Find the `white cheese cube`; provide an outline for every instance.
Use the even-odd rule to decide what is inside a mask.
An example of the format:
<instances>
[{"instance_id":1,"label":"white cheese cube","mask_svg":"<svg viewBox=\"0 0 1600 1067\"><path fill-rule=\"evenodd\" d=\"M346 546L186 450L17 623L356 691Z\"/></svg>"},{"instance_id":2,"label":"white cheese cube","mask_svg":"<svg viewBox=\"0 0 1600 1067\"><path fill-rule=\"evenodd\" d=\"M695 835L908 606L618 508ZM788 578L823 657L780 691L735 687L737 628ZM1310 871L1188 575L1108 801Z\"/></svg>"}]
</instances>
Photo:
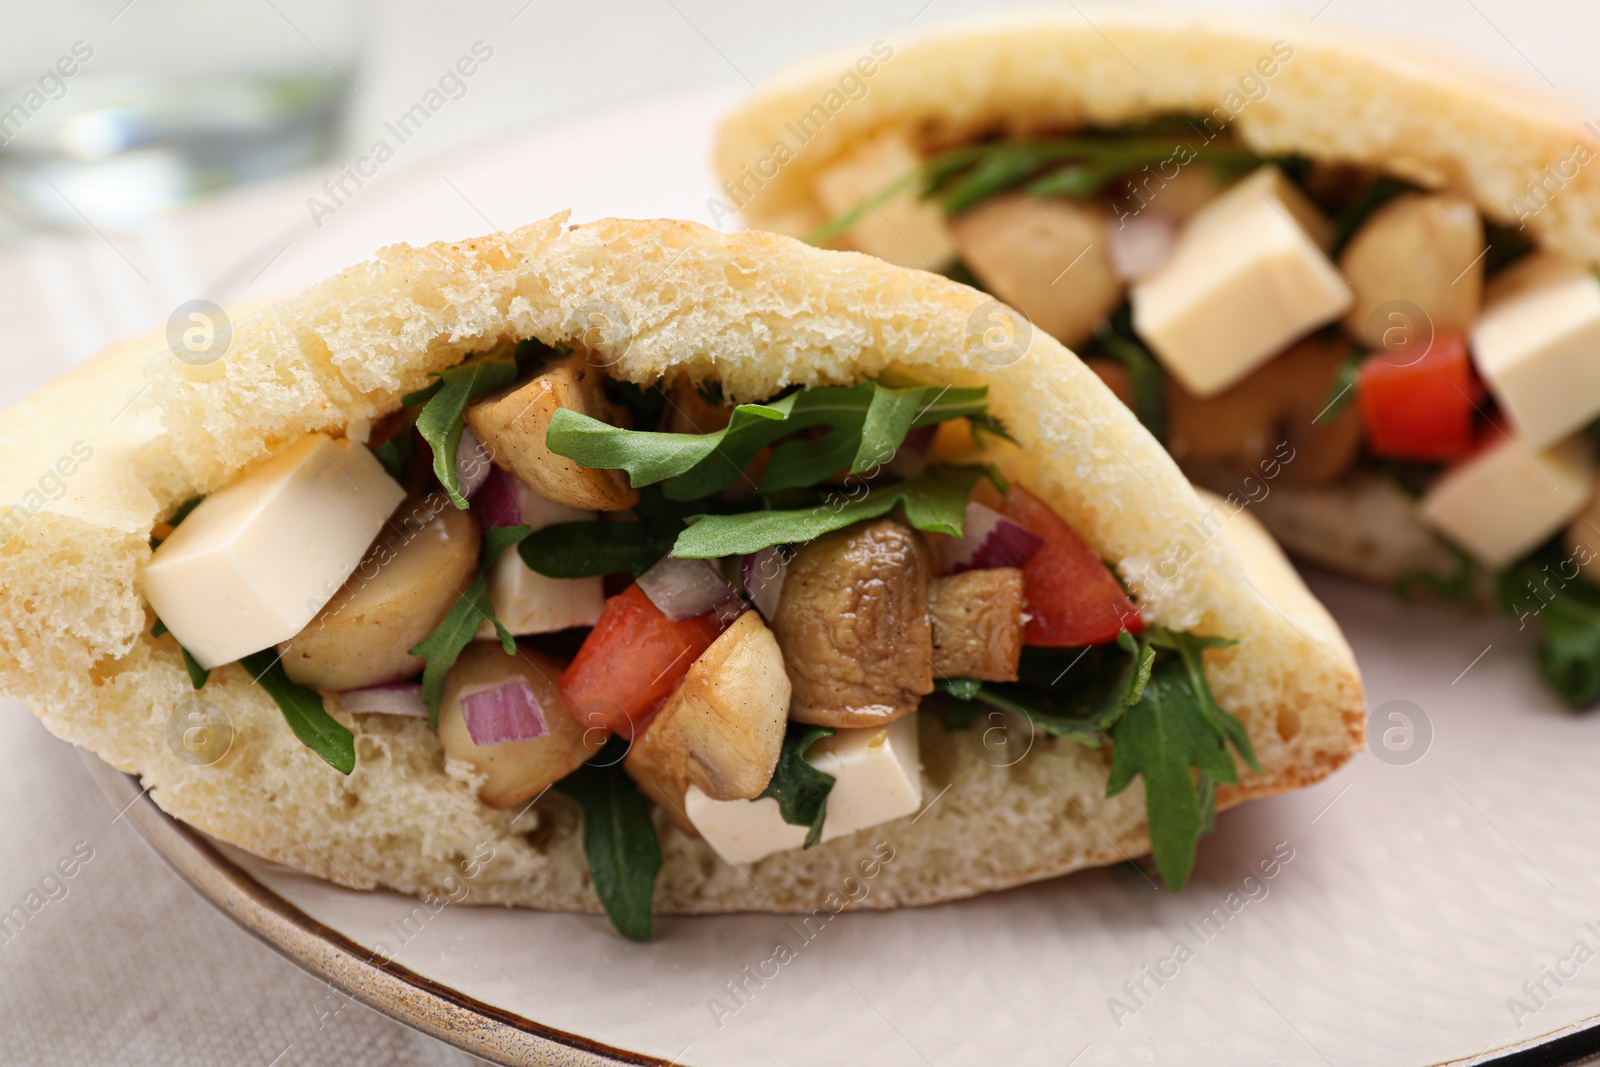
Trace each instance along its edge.
<instances>
[{"instance_id":1,"label":"white cheese cube","mask_svg":"<svg viewBox=\"0 0 1600 1067\"><path fill-rule=\"evenodd\" d=\"M821 840L826 841L914 813L920 808L922 796L916 714L909 714L884 727L839 730L834 736L817 741L807 752L808 762L837 779L828 799ZM691 784L685 796L685 813L709 844L730 863L749 864L776 852L803 847L808 828L783 822L776 799L717 801Z\"/></svg>"},{"instance_id":2,"label":"white cheese cube","mask_svg":"<svg viewBox=\"0 0 1600 1067\"><path fill-rule=\"evenodd\" d=\"M926 270L936 270L955 257L955 246L943 210L937 200L920 200L920 187L914 182L885 203L867 208L858 223L843 235L851 248L896 264ZM813 182L814 192L830 218L849 212L914 173L922 161L905 136L891 131L859 146L820 171Z\"/></svg>"},{"instance_id":3,"label":"white cheese cube","mask_svg":"<svg viewBox=\"0 0 1600 1067\"><path fill-rule=\"evenodd\" d=\"M1486 567L1500 568L1542 543L1582 510L1593 490L1594 466L1592 442L1584 435L1576 435L1552 448L1539 450L1518 439L1501 440L1449 470L1426 493L1419 508L1424 523L1462 547Z\"/></svg>"},{"instance_id":4,"label":"white cheese cube","mask_svg":"<svg viewBox=\"0 0 1600 1067\"><path fill-rule=\"evenodd\" d=\"M1489 387L1522 436L1532 447L1543 447L1556 442L1600 415L1600 280L1585 269L1553 272L1492 301L1472 330L1470 341L1475 363Z\"/></svg>"},{"instance_id":5,"label":"white cheese cube","mask_svg":"<svg viewBox=\"0 0 1600 1067\"><path fill-rule=\"evenodd\" d=\"M592 626L597 622L604 607L603 577L568 579L550 578L529 568L515 548L506 550L492 566L488 578L489 596L498 620L514 636L548 633L579 626ZM522 522L535 530L558 523L593 520L597 513L577 510L547 500L518 480L516 486ZM485 618L476 635L479 639L492 639L497 635L492 624Z\"/></svg>"},{"instance_id":6,"label":"white cheese cube","mask_svg":"<svg viewBox=\"0 0 1600 1067\"><path fill-rule=\"evenodd\" d=\"M1328 225L1312 203L1275 166L1262 167L1201 208L1186 222L1166 263L1131 288L1134 329L1187 391L1201 398L1221 392L1301 336L1343 315L1353 301L1352 290L1323 253Z\"/></svg>"},{"instance_id":7,"label":"white cheese cube","mask_svg":"<svg viewBox=\"0 0 1600 1067\"><path fill-rule=\"evenodd\" d=\"M203 501L155 551L143 574L144 593L160 619L204 668L216 667L295 636L339 590L405 494L365 445L317 433L302 439Z\"/></svg>"}]
</instances>

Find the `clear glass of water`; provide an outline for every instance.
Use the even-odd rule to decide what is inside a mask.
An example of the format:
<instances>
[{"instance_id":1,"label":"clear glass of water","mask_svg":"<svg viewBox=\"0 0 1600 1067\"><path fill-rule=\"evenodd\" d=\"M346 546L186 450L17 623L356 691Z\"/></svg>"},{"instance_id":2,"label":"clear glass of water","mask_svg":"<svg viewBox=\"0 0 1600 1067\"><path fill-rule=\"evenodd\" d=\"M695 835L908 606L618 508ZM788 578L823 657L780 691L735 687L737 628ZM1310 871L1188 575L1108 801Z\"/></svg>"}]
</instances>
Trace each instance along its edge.
<instances>
[{"instance_id":1,"label":"clear glass of water","mask_svg":"<svg viewBox=\"0 0 1600 1067\"><path fill-rule=\"evenodd\" d=\"M363 0L261 0L221 3L211 0L61 0L33 12L0 46L0 203L27 224L54 228L129 227L225 187L307 165L330 154L336 146L341 118L359 77L360 46L367 23Z\"/></svg>"}]
</instances>

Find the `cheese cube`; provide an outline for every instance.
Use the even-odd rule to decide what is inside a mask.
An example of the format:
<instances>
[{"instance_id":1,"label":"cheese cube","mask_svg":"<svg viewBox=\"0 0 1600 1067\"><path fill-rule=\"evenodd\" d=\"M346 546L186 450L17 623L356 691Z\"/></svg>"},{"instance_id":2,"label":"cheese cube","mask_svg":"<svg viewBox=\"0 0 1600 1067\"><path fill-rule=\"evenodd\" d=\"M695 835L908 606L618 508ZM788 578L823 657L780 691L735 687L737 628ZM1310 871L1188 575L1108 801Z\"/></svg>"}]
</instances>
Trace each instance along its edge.
<instances>
[{"instance_id":1,"label":"cheese cube","mask_svg":"<svg viewBox=\"0 0 1600 1067\"><path fill-rule=\"evenodd\" d=\"M488 580L489 596L499 622L514 636L548 633L579 626L592 626L598 621L605 602L602 576L571 579L550 578L529 568L515 548L504 551L490 569ZM519 481L515 483L523 523L535 530L558 523L592 520L597 513L577 510L547 500ZM476 636L480 639L493 639L497 634L489 620L484 619Z\"/></svg>"},{"instance_id":2,"label":"cheese cube","mask_svg":"<svg viewBox=\"0 0 1600 1067\"><path fill-rule=\"evenodd\" d=\"M1186 390L1201 398L1221 392L1301 336L1343 315L1353 302L1352 290L1323 253L1329 226L1311 202L1273 165L1258 169L1195 213L1185 224L1166 263L1131 288L1134 329Z\"/></svg>"},{"instance_id":3,"label":"cheese cube","mask_svg":"<svg viewBox=\"0 0 1600 1067\"><path fill-rule=\"evenodd\" d=\"M1425 524L1462 547L1487 568L1503 567L1546 540L1583 509L1593 490L1594 460L1593 445L1586 435L1576 435L1552 448L1539 451L1520 439L1502 439L1449 470L1427 492L1418 509Z\"/></svg>"},{"instance_id":4,"label":"cheese cube","mask_svg":"<svg viewBox=\"0 0 1600 1067\"><path fill-rule=\"evenodd\" d=\"M405 494L365 445L317 433L300 440L200 503L156 550L143 574L144 593L160 619L202 666L212 669L297 635L342 586Z\"/></svg>"},{"instance_id":5,"label":"cheese cube","mask_svg":"<svg viewBox=\"0 0 1600 1067\"><path fill-rule=\"evenodd\" d=\"M807 752L807 761L837 779L828 799L821 840L826 841L918 811L922 797L916 714L909 714L884 727L839 730L834 736L817 741ZM775 799L717 801L691 784L684 798L686 814L708 843L731 864L749 864L775 852L802 847L809 828L784 823Z\"/></svg>"},{"instance_id":6,"label":"cheese cube","mask_svg":"<svg viewBox=\"0 0 1600 1067\"><path fill-rule=\"evenodd\" d=\"M1570 270L1547 270L1547 265L1536 261L1512 269L1518 275L1497 286L1503 295L1494 296L1471 333L1471 350L1481 375L1522 436L1534 448L1552 444L1600 415L1600 279L1580 266Z\"/></svg>"},{"instance_id":7,"label":"cheese cube","mask_svg":"<svg viewBox=\"0 0 1600 1067\"><path fill-rule=\"evenodd\" d=\"M914 181L890 200L866 209L859 221L844 235L849 247L895 264L935 271L955 257L955 247L943 210L936 200L920 200L920 189ZM865 143L822 170L813 181L814 193L831 218L852 210L914 173L922 161L905 136L891 132Z\"/></svg>"}]
</instances>

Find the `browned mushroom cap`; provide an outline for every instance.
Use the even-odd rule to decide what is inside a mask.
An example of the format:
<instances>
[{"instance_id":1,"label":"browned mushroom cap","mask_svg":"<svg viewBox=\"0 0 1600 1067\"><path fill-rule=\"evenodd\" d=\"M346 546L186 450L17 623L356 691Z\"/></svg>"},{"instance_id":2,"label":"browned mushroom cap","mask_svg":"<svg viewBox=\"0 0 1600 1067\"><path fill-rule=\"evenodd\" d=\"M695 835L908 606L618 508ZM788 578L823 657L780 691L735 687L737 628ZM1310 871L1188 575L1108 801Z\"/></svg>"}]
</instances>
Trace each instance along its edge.
<instances>
[{"instance_id":1,"label":"browned mushroom cap","mask_svg":"<svg viewBox=\"0 0 1600 1067\"><path fill-rule=\"evenodd\" d=\"M575 353L545 367L531 379L469 407L465 422L489 450L493 460L550 501L580 510L615 511L633 507L639 496L622 471L582 467L572 460L551 452L545 441L551 419L558 408L567 408L603 421L618 422L603 393L604 372L588 365L582 353Z\"/></svg>"},{"instance_id":2,"label":"browned mushroom cap","mask_svg":"<svg viewBox=\"0 0 1600 1067\"><path fill-rule=\"evenodd\" d=\"M1225 392L1201 400L1168 380L1168 448L1180 464L1230 463L1247 472L1260 472L1265 464L1277 464L1284 484L1311 486L1327 484L1347 471L1359 455L1362 428L1351 396L1343 397L1341 411L1328 412L1338 370L1353 349L1349 342L1339 338L1327 339L1319 336L1306 339Z\"/></svg>"},{"instance_id":3,"label":"browned mushroom cap","mask_svg":"<svg viewBox=\"0 0 1600 1067\"><path fill-rule=\"evenodd\" d=\"M790 717L801 722L843 728L883 725L917 709L921 696L932 691L931 636L928 614L929 554L920 537L898 521L883 519L848 527L804 545L789 565L772 623L793 689Z\"/></svg>"}]
</instances>

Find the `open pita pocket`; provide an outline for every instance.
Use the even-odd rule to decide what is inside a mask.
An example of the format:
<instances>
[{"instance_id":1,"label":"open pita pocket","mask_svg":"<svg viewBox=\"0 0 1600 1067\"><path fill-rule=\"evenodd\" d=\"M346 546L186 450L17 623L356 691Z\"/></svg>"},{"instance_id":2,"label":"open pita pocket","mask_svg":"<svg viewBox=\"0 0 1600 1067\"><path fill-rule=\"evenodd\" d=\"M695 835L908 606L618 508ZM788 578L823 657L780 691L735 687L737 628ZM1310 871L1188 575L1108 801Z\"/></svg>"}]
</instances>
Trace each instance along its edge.
<instances>
[{"instance_id":1,"label":"open pita pocket","mask_svg":"<svg viewBox=\"0 0 1600 1067\"><path fill-rule=\"evenodd\" d=\"M1552 628L1539 656L1546 679L1574 707L1600 703L1600 505L1596 505L1594 427L1600 415L1600 277L1600 130L1565 99L1403 47L1316 27L1174 12L1025 13L883 42L813 62L766 87L723 120L714 154L726 206L754 225L958 276L994 294L1083 356L1154 429L1193 481L1244 502L1294 556L1381 584L1483 601L1495 587L1508 610ZM1549 612L1540 585L1553 573L1564 595Z\"/></svg>"},{"instance_id":2,"label":"open pita pocket","mask_svg":"<svg viewBox=\"0 0 1600 1067\"><path fill-rule=\"evenodd\" d=\"M1204 653L1205 675L1217 702L1242 723L1259 764L1216 792L1217 808L1303 786L1336 770L1364 740L1360 681L1342 634L1247 515L1196 494L1163 451L1094 374L1042 333L1000 363L973 335L986 296L942 278L764 233L723 235L691 223L606 220L570 228L561 214L511 232L419 248L404 245L234 323L231 345L217 363L193 367L150 339L113 348L0 416L5 498L22 502L0 557L0 684L58 735L141 777L163 809L219 839L348 886L449 894L470 878L472 902L595 911L599 905L584 853L579 806L554 789L517 808L490 808L478 796L486 776L444 758L439 739L422 718L328 709L352 735L354 770L342 774L296 737L273 698L236 662L217 667L197 691L172 634L155 638L145 593L152 537L190 496L216 492L321 434L346 451L440 372L522 341L569 351L615 379L647 385L663 379L718 386L726 401L763 401L792 386L842 386L891 377L987 391L987 410L1019 443L963 452L959 433L937 445L959 459L991 461L1049 505L1128 583L1145 626L1234 638L1238 644ZM1149 850L1140 785L1106 798L1109 752L1038 734L1003 759L928 711L919 714L921 804L915 814L738 868L655 812L663 862L653 899L657 913L813 910L870 877L870 895L848 893L850 906L881 907L942 901L1136 856ZM192 725L213 730L196 755Z\"/></svg>"}]
</instances>

